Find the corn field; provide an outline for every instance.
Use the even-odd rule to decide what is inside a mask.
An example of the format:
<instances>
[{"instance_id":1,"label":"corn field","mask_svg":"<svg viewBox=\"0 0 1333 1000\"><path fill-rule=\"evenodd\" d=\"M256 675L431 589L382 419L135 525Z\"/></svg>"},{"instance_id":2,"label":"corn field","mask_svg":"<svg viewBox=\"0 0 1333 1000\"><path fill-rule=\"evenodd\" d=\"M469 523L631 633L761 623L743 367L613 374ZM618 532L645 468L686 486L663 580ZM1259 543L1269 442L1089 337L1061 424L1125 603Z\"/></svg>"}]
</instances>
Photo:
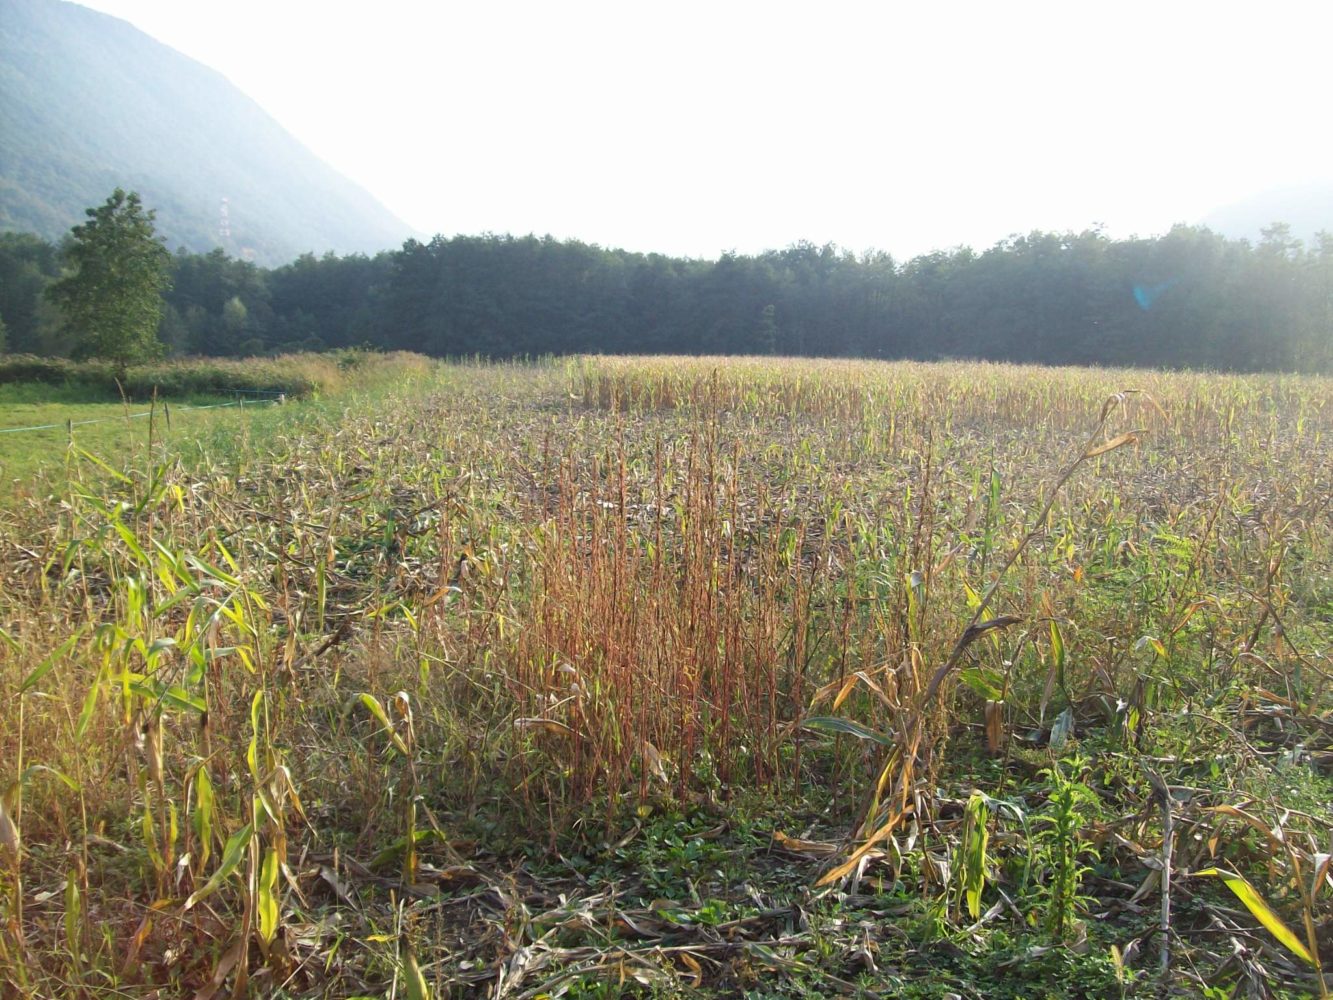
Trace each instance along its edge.
<instances>
[{"instance_id":1,"label":"corn field","mask_svg":"<svg viewBox=\"0 0 1333 1000\"><path fill-rule=\"evenodd\" d=\"M1100 996L1326 996L1333 934L1333 384L1328 379L980 365L697 358L584 358L523 364L441 364L404 385L292 405L266 434L183 445L165 438L125 469L73 447L42 484L0 508L0 760L0 988L13 997Z\"/></svg>"}]
</instances>

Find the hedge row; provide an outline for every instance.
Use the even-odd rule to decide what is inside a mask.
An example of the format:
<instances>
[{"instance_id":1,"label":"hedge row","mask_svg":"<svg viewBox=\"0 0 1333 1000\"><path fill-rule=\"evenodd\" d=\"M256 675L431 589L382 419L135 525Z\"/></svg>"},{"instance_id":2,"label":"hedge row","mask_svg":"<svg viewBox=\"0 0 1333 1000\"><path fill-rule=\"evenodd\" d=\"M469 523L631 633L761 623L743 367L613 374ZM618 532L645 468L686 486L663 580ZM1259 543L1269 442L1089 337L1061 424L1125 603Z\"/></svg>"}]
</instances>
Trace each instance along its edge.
<instances>
[{"instance_id":1,"label":"hedge row","mask_svg":"<svg viewBox=\"0 0 1333 1000\"><path fill-rule=\"evenodd\" d=\"M296 399L336 390L352 379L378 373L387 375L398 369L416 368L429 364L426 359L402 352L383 354L349 351L324 354L298 354L246 359L189 358L132 366L122 373L111 363L25 355L0 355L0 383L36 383L76 386L94 396L147 400L155 394L163 399L242 393L265 395L281 393Z\"/></svg>"}]
</instances>

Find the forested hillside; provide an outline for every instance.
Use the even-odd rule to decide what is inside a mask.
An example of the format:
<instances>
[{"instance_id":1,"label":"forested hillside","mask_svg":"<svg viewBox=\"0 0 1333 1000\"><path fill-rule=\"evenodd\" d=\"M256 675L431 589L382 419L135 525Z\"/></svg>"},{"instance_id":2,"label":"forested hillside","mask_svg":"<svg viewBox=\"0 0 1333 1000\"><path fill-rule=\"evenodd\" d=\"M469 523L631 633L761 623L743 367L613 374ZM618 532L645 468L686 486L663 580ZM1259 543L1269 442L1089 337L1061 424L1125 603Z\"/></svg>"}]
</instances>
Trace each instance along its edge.
<instances>
[{"instance_id":1,"label":"forested hillside","mask_svg":"<svg viewBox=\"0 0 1333 1000\"><path fill-rule=\"evenodd\" d=\"M114 187L134 188L158 211L157 225L169 244L203 252L217 245L267 264L283 263L310 249L373 252L400 244L412 231L362 189L325 164L223 76L149 37L124 21L58 0L0 0L0 230L27 231L56 240ZM223 198L227 206L227 226L222 223Z\"/></svg>"},{"instance_id":2,"label":"forested hillside","mask_svg":"<svg viewBox=\"0 0 1333 1000\"><path fill-rule=\"evenodd\" d=\"M1333 235L1308 248L1279 224L1257 244L1225 238L1207 229L1179 226L1160 238L1114 241L1097 232L1066 234L1035 232L978 252L963 247L899 262L884 254L853 254L835 247L801 244L755 256L725 255L715 262L646 255L547 238L486 235L415 241L377 256L307 256L270 271L222 253L176 255L160 336L172 353L223 355L367 345L449 356L478 354L493 357L573 352L727 353L934 359L952 357L1025 362L1199 367L1232 370L1333 370ZM60 268L57 249L35 236L0 236L0 310L10 352L65 353L59 318L41 294Z\"/></svg>"}]
</instances>

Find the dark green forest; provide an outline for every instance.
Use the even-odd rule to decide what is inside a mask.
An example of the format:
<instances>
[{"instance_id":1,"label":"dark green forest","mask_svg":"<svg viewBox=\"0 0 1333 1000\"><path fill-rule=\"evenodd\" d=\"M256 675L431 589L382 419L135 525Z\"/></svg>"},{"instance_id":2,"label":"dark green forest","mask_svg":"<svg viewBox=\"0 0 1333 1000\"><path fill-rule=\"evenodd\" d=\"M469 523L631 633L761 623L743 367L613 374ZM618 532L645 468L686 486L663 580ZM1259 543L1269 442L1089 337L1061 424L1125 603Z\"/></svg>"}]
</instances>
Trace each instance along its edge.
<instances>
[{"instance_id":1,"label":"dark green forest","mask_svg":"<svg viewBox=\"0 0 1333 1000\"><path fill-rule=\"evenodd\" d=\"M1292 238L1286 225L1273 225L1259 243L1228 239L1206 228L1181 226L1157 238L1113 240L1099 232L1035 233L1006 240L983 252L959 247L906 260L803 243L753 256L726 254L714 261L639 254L546 237L495 235L439 237L373 256L305 255L282 267L265 269L223 253L176 253L159 335L170 354L241 355L354 347L413 350L436 356L510 357L572 352L762 354L930 359L963 358L1056 364L1095 364L1236 370L1333 371L1333 234L1323 233L1312 247ZM43 289L62 273L61 249L33 235L0 234L0 351L63 355L72 348Z\"/></svg>"}]
</instances>

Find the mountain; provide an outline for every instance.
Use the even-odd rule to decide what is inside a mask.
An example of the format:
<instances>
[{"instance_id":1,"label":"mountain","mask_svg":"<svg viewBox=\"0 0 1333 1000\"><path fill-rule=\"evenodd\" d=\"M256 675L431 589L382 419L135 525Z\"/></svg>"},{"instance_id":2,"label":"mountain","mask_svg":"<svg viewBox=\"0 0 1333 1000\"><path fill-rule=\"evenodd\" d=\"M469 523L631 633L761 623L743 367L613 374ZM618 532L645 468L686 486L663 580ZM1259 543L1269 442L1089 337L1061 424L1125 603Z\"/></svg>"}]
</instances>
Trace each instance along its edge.
<instances>
[{"instance_id":1,"label":"mountain","mask_svg":"<svg viewBox=\"0 0 1333 1000\"><path fill-rule=\"evenodd\" d=\"M1292 236L1312 245L1316 234L1322 230L1333 232L1333 180L1322 180L1276 187L1214 210L1203 219L1204 224L1226 236L1259 240L1261 229L1275 222L1284 222L1290 224Z\"/></svg>"},{"instance_id":2,"label":"mountain","mask_svg":"<svg viewBox=\"0 0 1333 1000\"><path fill-rule=\"evenodd\" d=\"M157 227L169 245L203 252L216 246L266 265L283 263L306 251L372 252L400 245L413 231L365 191L324 163L222 75L147 36L127 22L60 0L0 0L0 230L28 231L56 241L84 217L84 209L102 203L116 187L138 191L146 205L157 210ZM226 235L221 221L225 204L230 233Z\"/></svg>"}]
</instances>

